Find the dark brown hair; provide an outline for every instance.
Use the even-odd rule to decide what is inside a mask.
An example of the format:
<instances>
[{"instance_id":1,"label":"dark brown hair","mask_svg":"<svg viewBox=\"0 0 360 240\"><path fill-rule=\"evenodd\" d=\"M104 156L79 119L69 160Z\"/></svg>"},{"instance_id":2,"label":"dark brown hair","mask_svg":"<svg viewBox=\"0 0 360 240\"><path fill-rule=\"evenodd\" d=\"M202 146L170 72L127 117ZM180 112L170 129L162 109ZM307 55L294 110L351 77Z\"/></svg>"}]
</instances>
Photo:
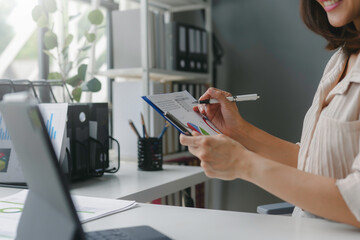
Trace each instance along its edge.
<instances>
[{"instance_id":1,"label":"dark brown hair","mask_svg":"<svg viewBox=\"0 0 360 240\"><path fill-rule=\"evenodd\" d=\"M326 12L318 2L314 0L301 0L300 6L300 10L302 18L307 27L314 32L324 37L328 42L326 49L333 50L342 47L345 53L349 55L356 52L360 51L360 33L356 29L353 23L350 23L342 27L334 27L329 23Z\"/></svg>"}]
</instances>

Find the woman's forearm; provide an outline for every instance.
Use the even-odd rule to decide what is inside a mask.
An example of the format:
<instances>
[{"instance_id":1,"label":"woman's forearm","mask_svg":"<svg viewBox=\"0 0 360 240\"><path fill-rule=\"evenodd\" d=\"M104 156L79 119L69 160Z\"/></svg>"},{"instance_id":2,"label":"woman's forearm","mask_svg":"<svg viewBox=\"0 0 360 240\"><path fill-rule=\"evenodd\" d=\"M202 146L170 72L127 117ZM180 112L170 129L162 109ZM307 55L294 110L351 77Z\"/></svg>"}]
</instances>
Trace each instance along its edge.
<instances>
[{"instance_id":1,"label":"woman's forearm","mask_svg":"<svg viewBox=\"0 0 360 240\"><path fill-rule=\"evenodd\" d=\"M239 142L248 149L264 157L283 164L293 167L297 168L297 162L299 149L298 145L281 139L269 134L245 121L244 121L241 126L235 131L231 135L232 138Z\"/></svg>"},{"instance_id":2,"label":"woman's forearm","mask_svg":"<svg viewBox=\"0 0 360 240\"><path fill-rule=\"evenodd\" d=\"M295 205L309 212L322 217L332 220L349 224L360 227L360 223L351 212L343 199L335 183L335 179L316 175L304 172L278 163L261 157L256 156L252 161L250 156L246 161L248 165L248 171L241 177L257 185L282 199ZM250 153L250 155L255 155L254 153Z\"/></svg>"}]
</instances>

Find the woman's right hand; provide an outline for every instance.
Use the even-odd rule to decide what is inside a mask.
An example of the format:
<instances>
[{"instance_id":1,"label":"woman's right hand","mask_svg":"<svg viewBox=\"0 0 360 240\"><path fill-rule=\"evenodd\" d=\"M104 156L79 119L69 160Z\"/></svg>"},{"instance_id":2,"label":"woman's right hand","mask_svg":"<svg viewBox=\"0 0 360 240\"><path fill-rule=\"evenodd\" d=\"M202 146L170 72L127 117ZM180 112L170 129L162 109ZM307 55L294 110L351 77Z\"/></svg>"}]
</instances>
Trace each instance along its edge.
<instances>
[{"instance_id":1,"label":"woman's right hand","mask_svg":"<svg viewBox=\"0 0 360 240\"><path fill-rule=\"evenodd\" d=\"M220 102L216 104L200 104L194 107L194 111L199 112L204 115L224 134L231 137L231 133L235 131L233 130L239 129L244 121L240 115L237 107L235 102L231 102L225 98L232 95L227 92L214 88L209 88L200 98L199 100L216 99Z\"/></svg>"}]
</instances>

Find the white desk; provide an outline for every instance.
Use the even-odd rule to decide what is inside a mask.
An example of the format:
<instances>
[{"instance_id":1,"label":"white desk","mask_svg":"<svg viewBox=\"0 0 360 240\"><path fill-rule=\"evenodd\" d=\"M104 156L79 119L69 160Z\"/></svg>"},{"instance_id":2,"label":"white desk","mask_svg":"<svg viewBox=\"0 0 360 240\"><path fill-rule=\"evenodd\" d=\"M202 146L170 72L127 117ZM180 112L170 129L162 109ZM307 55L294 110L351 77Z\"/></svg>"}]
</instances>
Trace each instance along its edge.
<instances>
[{"instance_id":1,"label":"white desk","mask_svg":"<svg viewBox=\"0 0 360 240\"><path fill-rule=\"evenodd\" d=\"M84 230L89 231L143 225L149 225L174 239L249 239L253 240L260 239L275 240L282 239L291 240L318 239L335 240L360 239L360 230L347 225L334 223L319 219L295 218L283 216L274 216L235 212L157 205L140 203L138 207L84 224ZM164 166L165 170L157 172L142 172L137 170L135 163L122 163L121 170L116 174L90 180L94 186L89 186L89 181L85 181L75 185L71 193L92 196L129 199L134 199L139 202L148 201L152 198L157 198L161 195L166 195L207 179L199 167ZM0 188L0 198L18 192L20 189Z\"/></svg>"},{"instance_id":2,"label":"white desk","mask_svg":"<svg viewBox=\"0 0 360 240\"><path fill-rule=\"evenodd\" d=\"M71 184L71 194L94 197L98 197L116 199L132 200L144 203L149 202L153 200L179 191L191 186L207 181L208 179L200 167L171 165L163 165L164 170L160 171L139 171L135 162L121 162L120 170L115 174L106 174L102 177L89 179ZM2 194L4 187L0 192L0 197L16 193L22 189L8 189Z\"/></svg>"},{"instance_id":3,"label":"white desk","mask_svg":"<svg viewBox=\"0 0 360 240\"><path fill-rule=\"evenodd\" d=\"M257 240L255 239L277 240L281 239L288 240L297 240L318 239L335 240L360 239L360 230L344 224L335 223L320 219L296 218L285 216L264 215L247 213L189 208L147 204L139 204L139 207L117 214L84 224L85 231L92 231L113 228L134 226L141 225L149 225L173 239L214 239L218 240L225 239L246 239Z\"/></svg>"},{"instance_id":4,"label":"white desk","mask_svg":"<svg viewBox=\"0 0 360 240\"><path fill-rule=\"evenodd\" d=\"M71 194L95 197L99 197L116 199L133 200L144 203L149 202L156 199L179 191L191 186L207 181L208 179L200 167L171 165L163 165L163 170L159 171L140 171L137 167L137 163L133 162L122 162L119 171L115 174L107 174L99 178L93 178L82 182L78 182L71 185Z\"/></svg>"}]
</instances>

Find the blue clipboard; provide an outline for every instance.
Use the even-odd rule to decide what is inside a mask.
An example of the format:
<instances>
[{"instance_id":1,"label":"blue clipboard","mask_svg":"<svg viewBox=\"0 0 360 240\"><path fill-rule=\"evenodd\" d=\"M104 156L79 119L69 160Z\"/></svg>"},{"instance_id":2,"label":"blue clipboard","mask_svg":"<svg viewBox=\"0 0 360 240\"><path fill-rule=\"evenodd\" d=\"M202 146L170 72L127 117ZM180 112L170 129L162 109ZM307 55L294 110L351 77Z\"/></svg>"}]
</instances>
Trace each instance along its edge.
<instances>
[{"instance_id":1,"label":"blue clipboard","mask_svg":"<svg viewBox=\"0 0 360 240\"><path fill-rule=\"evenodd\" d=\"M172 115L168 112L164 112L160 109L149 99L145 96L142 96L143 99L155 110L167 121L172 125L180 132L183 134L192 136L191 135L191 132L188 131L185 126L182 126L182 123L178 120Z\"/></svg>"}]
</instances>

